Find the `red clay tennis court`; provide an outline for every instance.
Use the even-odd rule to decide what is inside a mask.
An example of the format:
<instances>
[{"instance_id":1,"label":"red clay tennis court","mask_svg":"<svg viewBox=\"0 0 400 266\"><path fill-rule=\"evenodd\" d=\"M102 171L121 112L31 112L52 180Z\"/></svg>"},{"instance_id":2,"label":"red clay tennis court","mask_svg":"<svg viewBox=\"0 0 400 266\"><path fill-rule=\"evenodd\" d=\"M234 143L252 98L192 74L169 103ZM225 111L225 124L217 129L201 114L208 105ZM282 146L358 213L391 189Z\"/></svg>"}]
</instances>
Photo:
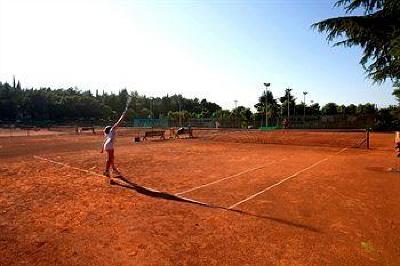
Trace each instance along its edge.
<instances>
[{"instance_id":1,"label":"red clay tennis court","mask_svg":"<svg viewBox=\"0 0 400 266\"><path fill-rule=\"evenodd\" d=\"M278 144L258 144L267 138L249 132L216 134L209 131L196 134L194 139L156 140L134 143L131 136L140 133L127 130L118 138L116 153L117 165L122 170L125 181L117 178L111 186L101 175L105 156L99 153L102 137L89 135L55 135L0 138L1 178L0 254L2 265L28 264L33 265L241 265L343 265L398 265L400 261L400 202L398 194L400 187L399 161L393 153L393 134L370 134L370 149L364 149L365 134L361 132L323 132L309 133L308 137L298 131L284 135ZM359 143L359 148L350 148Z\"/></svg>"}]
</instances>

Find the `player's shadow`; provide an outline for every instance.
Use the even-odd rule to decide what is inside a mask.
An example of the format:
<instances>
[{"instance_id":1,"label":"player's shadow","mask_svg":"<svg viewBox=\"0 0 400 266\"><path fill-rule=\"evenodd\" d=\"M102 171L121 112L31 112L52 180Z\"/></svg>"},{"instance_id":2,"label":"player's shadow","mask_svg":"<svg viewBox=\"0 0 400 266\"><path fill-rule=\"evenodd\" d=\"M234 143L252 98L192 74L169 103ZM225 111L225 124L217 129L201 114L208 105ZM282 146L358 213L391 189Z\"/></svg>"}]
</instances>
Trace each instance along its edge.
<instances>
[{"instance_id":1,"label":"player's shadow","mask_svg":"<svg viewBox=\"0 0 400 266\"><path fill-rule=\"evenodd\" d=\"M165 200L169 200L193 204L208 208L219 209L240 214L257 218L272 220L272 221L299 228L318 233L321 231L314 227L289 221L284 219L269 216L259 215L255 214L241 210L235 209L231 209L224 207L203 202L194 200L166 192L163 192L142 186L131 181L121 175L120 175L111 180L111 184L133 190L141 194L155 198L160 198Z\"/></svg>"},{"instance_id":2,"label":"player's shadow","mask_svg":"<svg viewBox=\"0 0 400 266\"><path fill-rule=\"evenodd\" d=\"M115 179L111 179L111 183L112 185L116 185L130 189L132 189L141 194L152 197L157 198L161 198L166 200L170 200L189 203L205 206L207 206L207 204L197 201L178 196L170 193L158 191L150 188L145 187L135 183L120 175L115 177ZM119 182L117 181L121 180L125 183Z\"/></svg>"}]
</instances>

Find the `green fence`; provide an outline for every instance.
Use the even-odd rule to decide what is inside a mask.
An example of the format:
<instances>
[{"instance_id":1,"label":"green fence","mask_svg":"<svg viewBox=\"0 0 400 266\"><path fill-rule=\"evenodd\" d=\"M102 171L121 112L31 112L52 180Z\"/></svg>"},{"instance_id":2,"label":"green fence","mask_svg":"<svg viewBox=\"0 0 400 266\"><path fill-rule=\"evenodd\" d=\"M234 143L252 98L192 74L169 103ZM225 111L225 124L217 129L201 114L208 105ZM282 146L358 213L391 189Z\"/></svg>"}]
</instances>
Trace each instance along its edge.
<instances>
[{"instance_id":1,"label":"green fence","mask_svg":"<svg viewBox=\"0 0 400 266\"><path fill-rule=\"evenodd\" d=\"M133 121L133 125L134 127L149 128L165 128L169 127L169 124L167 119L134 119Z\"/></svg>"}]
</instances>

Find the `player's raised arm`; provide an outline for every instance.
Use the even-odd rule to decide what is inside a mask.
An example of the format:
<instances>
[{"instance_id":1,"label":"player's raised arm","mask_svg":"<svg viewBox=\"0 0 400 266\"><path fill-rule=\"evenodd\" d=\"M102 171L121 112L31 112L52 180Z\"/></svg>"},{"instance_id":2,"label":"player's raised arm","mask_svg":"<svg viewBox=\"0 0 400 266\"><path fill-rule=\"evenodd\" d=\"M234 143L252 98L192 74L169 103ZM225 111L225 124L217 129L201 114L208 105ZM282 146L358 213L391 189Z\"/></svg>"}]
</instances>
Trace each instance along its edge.
<instances>
[{"instance_id":1,"label":"player's raised arm","mask_svg":"<svg viewBox=\"0 0 400 266\"><path fill-rule=\"evenodd\" d=\"M113 130L119 127L126 115L126 109L121 115L118 121L114 124L112 128Z\"/></svg>"}]
</instances>

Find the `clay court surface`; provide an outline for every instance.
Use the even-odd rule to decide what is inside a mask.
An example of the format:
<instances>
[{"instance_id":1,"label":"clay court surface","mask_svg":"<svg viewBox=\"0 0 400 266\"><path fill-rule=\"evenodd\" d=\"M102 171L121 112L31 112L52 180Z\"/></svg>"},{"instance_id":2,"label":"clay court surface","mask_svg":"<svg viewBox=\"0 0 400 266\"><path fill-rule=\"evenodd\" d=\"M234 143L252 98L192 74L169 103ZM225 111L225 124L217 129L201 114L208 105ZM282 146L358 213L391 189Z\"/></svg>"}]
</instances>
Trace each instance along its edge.
<instances>
[{"instance_id":1,"label":"clay court surface","mask_svg":"<svg viewBox=\"0 0 400 266\"><path fill-rule=\"evenodd\" d=\"M107 184L104 177L96 175L102 173L105 155L100 153L102 135L43 135L0 138L0 265L400 265L400 174L389 169L400 167L400 160L393 155L393 134L371 134L371 150L333 147L255 144L208 141L200 139L156 140L134 143L129 133L119 137L116 144L116 161L125 178L131 182L205 203L204 205L129 185L117 178L114 185Z\"/></svg>"}]
</instances>

